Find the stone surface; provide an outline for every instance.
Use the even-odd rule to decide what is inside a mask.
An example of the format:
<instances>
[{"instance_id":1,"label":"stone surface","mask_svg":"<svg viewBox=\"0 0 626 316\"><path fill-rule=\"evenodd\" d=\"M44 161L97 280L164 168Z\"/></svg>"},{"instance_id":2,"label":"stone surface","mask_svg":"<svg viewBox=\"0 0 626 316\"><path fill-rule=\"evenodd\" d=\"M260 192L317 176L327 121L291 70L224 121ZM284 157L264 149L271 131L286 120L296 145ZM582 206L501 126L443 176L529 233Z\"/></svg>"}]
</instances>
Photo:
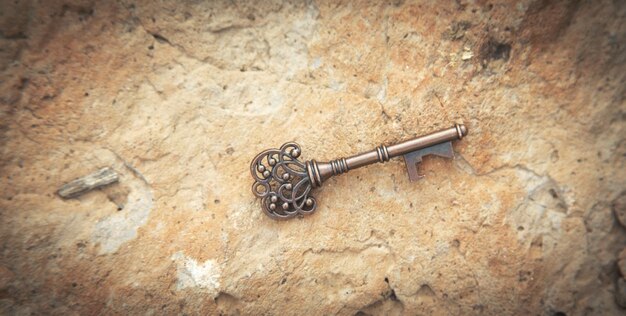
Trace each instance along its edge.
<instances>
[{"instance_id":1,"label":"stone surface","mask_svg":"<svg viewBox=\"0 0 626 316\"><path fill-rule=\"evenodd\" d=\"M456 314L623 314L616 302L617 256L626 243L626 230L617 223L614 209L626 187L626 102L626 6L623 1L394 1L382 3L319 1L303 2L261 1L256 3L223 1L0 1L0 252L0 314L309 314L313 315ZM456 159L426 158L420 169L427 178L410 184L401 159L360 169L328 181L315 195L320 203L315 215L278 223L264 216L250 191L249 161L261 150L294 140L303 145L302 159L332 159L448 126L461 121L470 127L469 137L455 144ZM63 184L107 165L120 173L119 183L66 201L54 192Z\"/></svg>"}]
</instances>

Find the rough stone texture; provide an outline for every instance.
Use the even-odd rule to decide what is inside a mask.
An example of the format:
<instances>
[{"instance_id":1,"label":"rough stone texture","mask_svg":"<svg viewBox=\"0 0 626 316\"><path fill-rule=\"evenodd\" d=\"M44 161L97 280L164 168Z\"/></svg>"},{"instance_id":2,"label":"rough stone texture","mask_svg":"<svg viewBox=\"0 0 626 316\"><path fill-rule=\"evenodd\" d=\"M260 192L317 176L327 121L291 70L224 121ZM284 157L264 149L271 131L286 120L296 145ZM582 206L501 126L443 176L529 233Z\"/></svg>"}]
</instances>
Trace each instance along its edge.
<instances>
[{"instance_id":1,"label":"rough stone texture","mask_svg":"<svg viewBox=\"0 0 626 316\"><path fill-rule=\"evenodd\" d=\"M620 253L618 258L617 259L617 264L619 268L619 271L622 275L622 277L626 277L626 248L624 248Z\"/></svg>"},{"instance_id":2,"label":"rough stone texture","mask_svg":"<svg viewBox=\"0 0 626 316\"><path fill-rule=\"evenodd\" d=\"M616 303L620 306L624 308L626 308L626 279L622 278L621 278L617 281L616 290L616 295L615 293L616 299Z\"/></svg>"},{"instance_id":3,"label":"rough stone texture","mask_svg":"<svg viewBox=\"0 0 626 316\"><path fill-rule=\"evenodd\" d=\"M401 314L623 314L614 295L619 276L617 258L626 243L626 230L618 224L612 208L626 187L626 6L624 1L499 1L281 2L233 3L229 1L1 1L0 6L0 175L0 314L95 314ZM317 193L318 211L310 217L283 222L266 219L250 191L249 162L258 151L293 139L302 145L304 158L332 159L444 127L462 121L470 127L470 136L455 144L456 160L427 159L421 167L427 178L410 184L401 160L357 170L331 180ZM53 193L60 185L106 165L121 173L118 184L65 201Z\"/></svg>"},{"instance_id":4,"label":"rough stone texture","mask_svg":"<svg viewBox=\"0 0 626 316\"><path fill-rule=\"evenodd\" d=\"M613 203L613 209L618 220L621 225L626 228L626 192L625 190Z\"/></svg>"}]
</instances>

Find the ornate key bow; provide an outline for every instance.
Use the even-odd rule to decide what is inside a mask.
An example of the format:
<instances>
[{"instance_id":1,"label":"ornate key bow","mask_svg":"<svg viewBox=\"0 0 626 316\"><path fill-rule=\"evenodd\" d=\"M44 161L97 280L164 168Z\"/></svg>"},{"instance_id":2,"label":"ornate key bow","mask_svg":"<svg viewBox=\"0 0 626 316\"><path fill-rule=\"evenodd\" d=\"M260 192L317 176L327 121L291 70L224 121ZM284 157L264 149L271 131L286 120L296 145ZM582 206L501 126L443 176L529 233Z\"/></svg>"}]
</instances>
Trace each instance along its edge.
<instances>
[{"instance_id":1,"label":"ornate key bow","mask_svg":"<svg viewBox=\"0 0 626 316\"><path fill-rule=\"evenodd\" d=\"M262 199L262 208L269 217L276 219L286 219L301 215L309 214L315 211L317 204L316 199L310 195L311 190L320 186L324 181L333 176L361 167L378 162L382 163L398 156L404 156L410 180L416 181L423 176L418 175L417 166L425 155L435 155L452 159L453 153L451 141L463 138L469 132L463 124L456 124L452 127L396 144L388 146L382 145L373 150L345 158L341 158L327 162L318 162L314 160L303 162L297 160L301 153L299 145L293 142L286 143L278 149L268 149L258 154L251 163L250 170L255 182L252 187L253 194Z\"/></svg>"}]
</instances>

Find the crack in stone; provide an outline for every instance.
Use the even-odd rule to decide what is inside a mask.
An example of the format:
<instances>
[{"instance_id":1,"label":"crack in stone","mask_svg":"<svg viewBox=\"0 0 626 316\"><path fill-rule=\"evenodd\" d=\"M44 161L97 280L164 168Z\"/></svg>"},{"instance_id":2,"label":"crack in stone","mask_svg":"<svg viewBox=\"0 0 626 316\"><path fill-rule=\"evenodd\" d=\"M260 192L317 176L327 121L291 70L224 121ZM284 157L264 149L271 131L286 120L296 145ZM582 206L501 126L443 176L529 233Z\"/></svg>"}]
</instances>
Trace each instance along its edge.
<instances>
[{"instance_id":1,"label":"crack in stone","mask_svg":"<svg viewBox=\"0 0 626 316\"><path fill-rule=\"evenodd\" d=\"M130 170L135 176L143 181L146 186L150 187L150 185L146 179L141 172L140 172L128 162L124 159L115 151L108 147L103 147L103 148L111 153L124 164L124 166Z\"/></svg>"},{"instance_id":2,"label":"crack in stone","mask_svg":"<svg viewBox=\"0 0 626 316\"><path fill-rule=\"evenodd\" d=\"M382 297L364 306L357 308L357 313L354 315L363 315L378 314L384 311L383 305L391 302L398 305L397 311L398 309L401 315L403 314L405 307L403 302L398 298L394 289L391 285L389 280L386 276L384 280L387 286L387 290L379 295L383 296Z\"/></svg>"}]
</instances>

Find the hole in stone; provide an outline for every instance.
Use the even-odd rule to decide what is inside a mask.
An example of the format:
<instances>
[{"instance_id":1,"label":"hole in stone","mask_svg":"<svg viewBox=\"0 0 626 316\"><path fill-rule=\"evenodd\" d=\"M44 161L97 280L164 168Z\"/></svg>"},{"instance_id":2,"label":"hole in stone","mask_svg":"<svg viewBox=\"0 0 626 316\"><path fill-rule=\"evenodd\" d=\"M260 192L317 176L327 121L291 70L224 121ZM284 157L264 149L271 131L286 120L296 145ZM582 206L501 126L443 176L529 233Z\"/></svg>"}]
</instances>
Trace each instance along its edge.
<instances>
[{"instance_id":1,"label":"hole in stone","mask_svg":"<svg viewBox=\"0 0 626 316\"><path fill-rule=\"evenodd\" d=\"M394 290L392 288L389 296L389 298L393 301L398 301L398 299Z\"/></svg>"},{"instance_id":2,"label":"hole in stone","mask_svg":"<svg viewBox=\"0 0 626 316\"><path fill-rule=\"evenodd\" d=\"M151 34L156 41L160 43L165 43L170 44L170 42L167 38L160 34L156 33L151 33Z\"/></svg>"},{"instance_id":3,"label":"hole in stone","mask_svg":"<svg viewBox=\"0 0 626 316\"><path fill-rule=\"evenodd\" d=\"M496 60L502 60L507 61L510 57L511 45L507 43L497 41L492 38L482 45L481 50L482 59L487 61Z\"/></svg>"},{"instance_id":4,"label":"hole in stone","mask_svg":"<svg viewBox=\"0 0 626 316\"><path fill-rule=\"evenodd\" d=\"M558 197L558 195L556 191L554 191L556 190L552 188L548 190L550 191L549 192L554 199L557 199Z\"/></svg>"}]
</instances>

